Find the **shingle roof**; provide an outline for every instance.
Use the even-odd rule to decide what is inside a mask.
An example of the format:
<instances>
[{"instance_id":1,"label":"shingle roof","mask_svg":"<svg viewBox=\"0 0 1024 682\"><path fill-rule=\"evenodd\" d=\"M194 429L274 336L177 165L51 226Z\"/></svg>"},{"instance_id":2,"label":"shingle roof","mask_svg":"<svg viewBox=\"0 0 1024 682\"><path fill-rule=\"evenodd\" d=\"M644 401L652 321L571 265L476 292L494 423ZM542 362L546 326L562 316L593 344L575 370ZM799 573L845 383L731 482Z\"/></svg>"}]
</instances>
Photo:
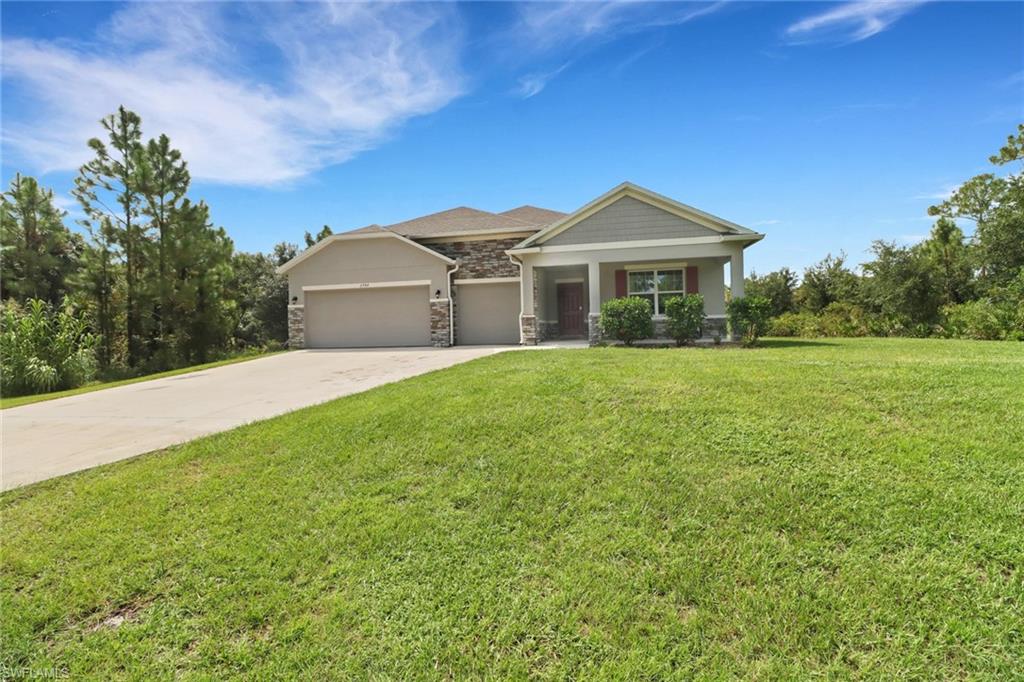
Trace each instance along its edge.
<instances>
[{"instance_id":1,"label":"shingle roof","mask_svg":"<svg viewBox=\"0 0 1024 682\"><path fill-rule=\"evenodd\" d=\"M526 205L500 213L493 213L468 207L458 207L386 226L374 224L346 232L348 234L388 231L412 238L426 238L465 234L478 234L510 232L535 232L567 215L557 211Z\"/></svg>"},{"instance_id":2,"label":"shingle roof","mask_svg":"<svg viewBox=\"0 0 1024 682\"><path fill-rule=\"evenodd\" d=\"M371 232L384 232L389 231L379 225L375 224L370 225L359 228L351 230L344 233L345 234L370 233Z\"/></svg>"},{"instance_id":3,"label":"shingle roof","mask_svg":"<svg viewBox=\"0 0 1024 682\"><path fill-rule=\"evenodd\" d=\"M529 222L538 225L548 225L566 216L568 214L558 211L537 207L530 205L524 205L513 209L505 211L500 214Z\"/></svg>"},{"instance_id":4,"label":"shingle roof","mask_svg":"<svg viewBox=\"0 0 1024 682\"><path fill-rule=\"evenodd\" d=\"M539 230L543 225L502 214L498 214L467 207L458 207L444 211L386 226L386 229L408 237L419 238L437 237L460 234L515 231L520 232Z\"/></svg>"}]
</instances>

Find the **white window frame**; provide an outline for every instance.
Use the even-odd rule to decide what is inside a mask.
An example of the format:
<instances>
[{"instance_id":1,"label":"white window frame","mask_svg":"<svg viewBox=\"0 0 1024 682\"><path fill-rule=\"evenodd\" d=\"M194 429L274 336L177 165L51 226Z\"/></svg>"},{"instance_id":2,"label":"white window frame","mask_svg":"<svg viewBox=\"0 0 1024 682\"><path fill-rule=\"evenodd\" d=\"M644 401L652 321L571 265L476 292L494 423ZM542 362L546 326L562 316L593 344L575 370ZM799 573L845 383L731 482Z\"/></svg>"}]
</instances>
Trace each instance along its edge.
<instances>
[{"instance_id":1,"label":"white window frame","mask_svg":"<svg viewBox=\"0 0 1024 682\"><path fill-rule=\"evenodd\" d=\"M679 267L677 266L667 267L658 268L649 268L641 270L631 269L627 271L627 296L648 296L653 294L654 298L653 305L653 318L665 318L664 314L658 312L659 308L659 297L663 294L667 296L682 295L686 295L686 266ZM659 287L659 274L668 272L680 272L682 277L682 282L683 288L680 290L675 290L661 291ZM631 275L643 272L653 272L653 291L633 291Z\"/></svg>"}]
</instances>

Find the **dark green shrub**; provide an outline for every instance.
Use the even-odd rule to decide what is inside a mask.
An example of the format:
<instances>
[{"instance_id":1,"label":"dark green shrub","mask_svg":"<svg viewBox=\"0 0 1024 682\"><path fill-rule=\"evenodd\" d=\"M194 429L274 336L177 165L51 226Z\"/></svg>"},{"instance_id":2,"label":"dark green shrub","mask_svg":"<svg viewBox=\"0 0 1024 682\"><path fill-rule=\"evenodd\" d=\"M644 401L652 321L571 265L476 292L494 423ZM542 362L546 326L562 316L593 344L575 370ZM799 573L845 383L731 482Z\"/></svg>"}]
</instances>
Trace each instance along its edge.
<instances>
[{"instance_id":1,"label":"dark green shrub","mask_svg":"<svg viewBox=\"0 0 1024 682\"><path fill-rule=\"evenodd\" d=\"M791 312L781 315L771 320L768 327L767 333L772 336L789 337L803 337L807 338L820 336L818 317L812 313L806 312L795 313Z\"/></svg>"},{"instance_id":2,"label":"dark green shrub","mask_svg":"<svg viewBox=\"0 0 1024 682\"><path fill-rule=\"evenodd\" d=\"M1013 337L1013 310L1009 306L999 305L984 299L943 307L942 312L945 319L943 328L947 335L957 338L984 340L996 340Z\"/></svg>"},{"instance_id":3,"label":"dark green shrub","mask_svg":"<svg viewBox=\"0 0 1024 682\"><path fill-rule=\"evenodd\" d=\"M768 299L757 296L733 298L727 305L727 314L730 326L734 335L739 336L744 345L749 346L756 344L757 340L767 329L770 317L771 304Z\"/></svg>"},{"instance_id":4,"label":"dark green shrub","mask_svg":"<svg viewBox=\"0 0 1024 682\"><path fill-rule=\"evenodd\" d=\"M705 317L704 300L702 294L686 294L679 296L674 296L668 299L665 304L665 310L667 318L667 329L670 336L680 345L687 345L700 336Z\"/></svg>"},{"instance_id":5,"label":"dark green shrub","mask_svg":"<svg viewBox=\"0 0 1024 682\"><path fill-rule=\"evenodd\" d=\"M95 354L96 338L88 333L86 321L67 305L55 310L45 301L31 298L23 307L13 302L4 302L0 316L0 370L2 374L2 393L7 396L39 393L76 387L92 379L95 373Z\"/></svg>"},{"instance_id":6,"label":"dark green shrub","mask_svg":"<svg viewBox=\"0 0 1024 682\"><path fill-rule=\"evenodd\" d=\"M636 340L653 337L652 307L648 300L636 297L623 297L606 301L601 305L600 320L600 326L603 334L607 337L619 340L630 346Z\"/></svg>"}]
</instances>

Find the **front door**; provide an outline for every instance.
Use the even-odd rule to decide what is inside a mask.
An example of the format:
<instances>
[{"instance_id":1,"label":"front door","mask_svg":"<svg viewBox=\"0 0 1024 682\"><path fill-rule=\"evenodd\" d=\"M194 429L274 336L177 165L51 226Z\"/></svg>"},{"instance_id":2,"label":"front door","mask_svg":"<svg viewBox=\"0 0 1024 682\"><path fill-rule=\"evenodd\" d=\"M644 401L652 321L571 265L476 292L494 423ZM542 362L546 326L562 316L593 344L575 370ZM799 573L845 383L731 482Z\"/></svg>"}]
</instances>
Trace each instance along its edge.
<instances>
[{"instance_id":1,"label":"front door","mask_svg":"<svg viewBox=\"0 0 1024 682\"><path fill-rule=\"evenodd\" d=\"M583 336L583 285L580 281L570 283L557 283L557 290L558 322L561 337Z\"/></svg>"}]
</instances>

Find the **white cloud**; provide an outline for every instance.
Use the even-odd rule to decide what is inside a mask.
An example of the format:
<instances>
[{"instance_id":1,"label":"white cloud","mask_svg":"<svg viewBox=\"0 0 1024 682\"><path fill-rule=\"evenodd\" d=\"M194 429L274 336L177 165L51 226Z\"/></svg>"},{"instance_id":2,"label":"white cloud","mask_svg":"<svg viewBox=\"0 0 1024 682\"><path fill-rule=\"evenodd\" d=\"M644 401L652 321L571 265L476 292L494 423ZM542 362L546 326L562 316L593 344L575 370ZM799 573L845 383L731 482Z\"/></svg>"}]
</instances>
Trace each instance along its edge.
<instances>
[{"instance_id":1,"label":"white cloud","mask_svg":"<svg viewBox=\"0 0 1024 682\"><path fill-rule=\"evenodd\" d=\"M515 30L520 40L532 50L544 50L571 46L589 38L610 37L620 33L630 33L654 27L679 25L717 11L725 6L724 2L713 2L672 4L668 3L614 2L578 2L558 3L554 2L524 3L520 5L520 21Z\"/></svg>"},{"instance_id":2,"label":"white cloud","mask_svg":"<svg viewBox=\"0 0 1024 682\"><path fill-rule=\"evenodd\" d=\"M950 198L954 192L958 189L958 185L946 185L941 189L936 191L924 192L913 196L912 199L919 200L927 200L944 201Z\"/></svg>"},{"instance_id":3,"label":"white cloud","mask_svg":"<svg viewBox=\"0 0 1024 682\"><path fill-rule=\"evenodd\" d=\"M788 27L785 32L788 40L794 43L833 41L848 43L861 41L884 31L906 14L921 4L921 0L856 0L835 6L823 12L806 17Z\"/></svg>"},{"instance_id":4,"label":"white cloud","mask_svg":"<svg viewBox=\"0 0 1024 682\"><path fill-rule=\"evenodd\" d=\"M760 220L750 224L753 226L767 226L779 224L783 221L776 219L768 219L766 220Z\"/></svg>"},{"instance_id":5,"label":"white cloud","mask_svg":"<svg viewBox=\"0 0 1024 682\"><path fill-rule=\"evenodd\" d=\"M554 70L549 72L528 74L519 78L516 94L525 99L530 98L540 93L552 79L556 77L568 67L569 62Z\"/></svg>"},{"instance_id":6,"label":"white cloud","mask_svg":"<svg viewBox=\"0 0 1024 682\"><path fill-rule=\"evenodd\" d=\"M438 110L462 92L458 55L461 40L454 8L443 5L311 4L283 5L268 3L255 5L140 3L120 11L87 43L50 42L11 38L3 44L3 75L6 88L16 88L28 105L14 112L8 105L3 130L4 144L41 171L74 169L90 156L85 141L102 133L98 120L122 104L140 114L147 137L166 132L188 161L194 177L216 182L264 186L298 179L327 165L341 162L379 143L409 118Z\"/></svg>"}]
</instances>

